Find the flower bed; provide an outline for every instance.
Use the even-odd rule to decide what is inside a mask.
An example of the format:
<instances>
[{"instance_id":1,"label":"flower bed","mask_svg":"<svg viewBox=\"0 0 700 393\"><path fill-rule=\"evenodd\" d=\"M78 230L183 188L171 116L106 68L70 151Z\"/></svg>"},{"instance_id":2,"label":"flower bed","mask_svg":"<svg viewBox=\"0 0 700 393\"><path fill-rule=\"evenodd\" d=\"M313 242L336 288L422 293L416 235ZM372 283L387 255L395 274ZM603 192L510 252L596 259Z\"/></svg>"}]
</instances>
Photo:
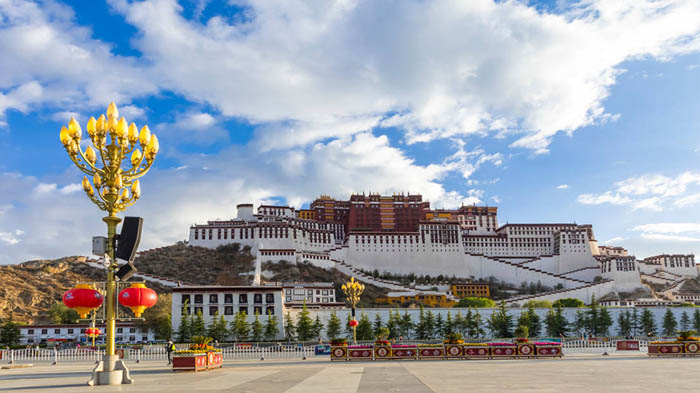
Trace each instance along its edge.
<instances>
[{"instance_id":1,"label":"flower bed","mask_svg":"<svg viewBox=\"0 0 700 393\"><path fill-rule=\"evenodd\" d=\"M357 345L355 346L348 346L347 348L348 356L348 360L373 360L373 345Z\"/></svg>"},{"instance_id":2,"label":"flower bed","mask_svg":"<svg viewBox=\"0 0 700 393\"><path fill-rule=\"evenodd\" d=\"M494 358L511 358L517 356L517 345L513 343L488 343L491 350L491 356Z\"/></svg>"},{"instance_id":3,"label":"flower bed","mask_svg":"<svg viewBox=\"0 0 700 393\"><path fill-rule=\"evenodd\" d=\"M392 347L389 345L383 344L375 345L374 348L374 356L375 360L379 360L383 359L390 360L392 356Z\"/></svg>"},{"instance_id":4,"label":"flower bed","mask_svg":"<svg viewBox=\"0 0 700 393\"><path fill-rule=\"evenodd\" d=\"M345 345L331 345L330 356L331 361L341 361L339 360L347 361L348 359L348 348L347 344L343 344Z\"/></svg>"},{"instance_id":5,"label":"flower bed","mask_svg":"<svg viewBox=\"0 0 700 393\"><path fill-rule=\"evenodd\" d=\"M464 357L467 358L490 358L490 347L486 344L470 343L464 345L463 349Z\"/></svg>"},{"instance_id":6,"label":"flower bed","mask_svg":"<svg viewBox=\"0 0 700 393\"><path fill-rule=\"evenodd\" d=\"M438 344L434 345L418 345L418 355L419 359L440 359L444 358L445 354L445 346Z\"/></svg>"},{"instance_id":7,"label":"flower bed","mask_svg":"<svg viewBox=\"0 0 700 393\"><path fill-rule=\"evenodd\" d=\"M418 347L415 345L392 345L391 350L391 359L417 359L418 353Z\"/></svg>"},{"instance_id":8,"label":"flower bed","mask_svg":"<svg viewBox=\"0 0 700 393\"><path fill-rule=\"evenodd\" d=\"M684 341L650 342L648 345L648 356L667 357L689 357L700 356L700 342L693 340Z\"/></svg>"},{"instance_id":9,"label":"flower bed","mask_svg":"<svg viewBox=\"0 0 700 393\"><path fill-rule=\"evenodd\" d=\"M561 344L552 342L534 342L536 357L563 357L562 347Z\"/></svg>"},{"instance_id":10,"label":"flower bed","mask_svg":"<svg viewBox=\"0 0 700 393\"><path fill-rule=\"evenodd\" d=\"M429 359L455 359L532 358L563 357L561 343L551 342L523 342L519 343L497 342L495 343L437 344L409 345L386 345L382 343L375 345L358 345L354 346L340 345L331 345L331 361L350 360ZM700 342L693 342L696 346L691 346L688 352L696 353L700 357ZM680 353L681 349L677 349L675 353Z\"/></svg>"},{"instance_id":11,"label":"flower bed","mask_svg":"<svg viewBox=\"0 0 700 393\"><path fill-rule=\"evenodd\" d=\"M207 369L207 353L193 353L189 354L175 354L172 359L172 367L173 371L198 371Z\"/></svg>"}]
</instances>

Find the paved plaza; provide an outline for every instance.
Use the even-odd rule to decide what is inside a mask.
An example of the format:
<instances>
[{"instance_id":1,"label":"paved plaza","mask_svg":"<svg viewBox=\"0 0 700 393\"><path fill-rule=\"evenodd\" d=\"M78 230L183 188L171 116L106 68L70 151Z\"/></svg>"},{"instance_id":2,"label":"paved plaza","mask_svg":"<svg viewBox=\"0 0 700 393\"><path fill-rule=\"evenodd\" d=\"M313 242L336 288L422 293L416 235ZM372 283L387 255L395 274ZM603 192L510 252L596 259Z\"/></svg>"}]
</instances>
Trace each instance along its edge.
<instances>
[{"instance_id":1,"label":"paved plaza","mask_svg":"<svg viewBox=\"0 0 700 393\"><path fill-rule=\"evenodd\" d=\"M700 392L700 358L660 359L637 355L617 356L581 355L569 355L563 359L519 360L470 360L346 362L332 363L326 359L274 361L227 361L223 369L196 373L186 372L174 373L161 362L151 361L129 364L135 381L133 385L89 387L85 385L92 365L88 363L55 365L42 364L29 368L0 370L0 391L35 392L166 392L170 393L199 391L206 392L306 393L395 392L427 393L474 392L482 393L495 392L568 392L572 393L623 392L646 392L661 393Z\"/></svg>"}]
</instances>

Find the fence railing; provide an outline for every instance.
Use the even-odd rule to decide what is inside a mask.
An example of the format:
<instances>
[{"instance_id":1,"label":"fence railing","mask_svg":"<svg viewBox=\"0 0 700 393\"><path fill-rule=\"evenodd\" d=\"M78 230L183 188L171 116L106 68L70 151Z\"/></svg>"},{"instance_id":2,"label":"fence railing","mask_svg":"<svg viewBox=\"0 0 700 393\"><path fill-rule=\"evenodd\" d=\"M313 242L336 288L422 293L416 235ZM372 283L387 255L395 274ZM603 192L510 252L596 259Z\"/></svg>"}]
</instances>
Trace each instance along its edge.
<instances>
[{"instance_id":1,"label":"fence railing","mask_svg":"<svg viewBox=\"0 0 700 393\"><path fill-rule=\"evenodd\" d=\"M23 362L48 362L52 363L95 362L102 359L105 354L104 350L78 349L65 349L61 350L43 349L37 349L0 350L0 359L8 363ZM266 347L228 347L222 348L224 360L253 359L304 359L315 356L315 346L270 346ZM167 352L164 348L153 347L138 349L123 349L123 356L126 361L167 360ZM117 350L118 354L122 350Z\"/></svg>"},{"instance_id":2,"label":"fence railing","mask_svg":"<svg viewBox=\"0 0 700 393\"><path fill-rule=\"evenodd\" d=\"M318 343L283 343L285 344L223 346L222 351L224 360L253 359L303 359L315 356L315 348ZM77 348L57 350L28 348L15 350L0 350L0 361L13 363L18 362L44 362L59 363L82 362L95 362L103 358L104 350L95 350L84 348ZM600 353L616 351L618 339L605 341L567 338L563 343L563 354L584 353ZM117 349L123 352L124 359L128 361L155 360L167 360L167 350L162 346L152 346L136 349ZM401 340L400 344L420 344L441 343L441 340ZM649 340L639 340L639 352L646 352ZM357 342L363 344L371 344L373 341ZM484 339L478 341L493 341L493 339Z\"/></svg>"}]
</instances>

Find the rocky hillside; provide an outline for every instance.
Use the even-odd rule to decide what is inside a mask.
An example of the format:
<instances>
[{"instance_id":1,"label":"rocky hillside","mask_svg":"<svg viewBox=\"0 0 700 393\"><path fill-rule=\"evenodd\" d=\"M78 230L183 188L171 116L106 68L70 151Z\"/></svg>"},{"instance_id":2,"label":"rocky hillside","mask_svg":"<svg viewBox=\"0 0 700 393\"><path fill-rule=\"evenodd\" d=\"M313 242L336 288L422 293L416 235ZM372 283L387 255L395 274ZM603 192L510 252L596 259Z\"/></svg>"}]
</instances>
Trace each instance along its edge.
<instances>
[{"instance_id":1,"label":"rocky hillside","mask_svg":"<svg viewBox=\"0 0 700 393\"><path fill-rule=\"evenodd\" d=\"M63 293L79 282L104 281L104 270L87 265L85 257L67 257L62 259L30 261L15 265L0 266L0 319L7 318L11 312L14 319L26 323L41 323L50 321L49 312L51 305L61 301ZM141 252L133 262L139 271L188 284L212 285L246 285L251 283L254 266L254 259L248 247L241 248L238 244L224 246L214 249L188 246L182 243ZM265 279L272 281L331 282L336 286L339 301L343 301L340 286L350 278L337 270L327 270L308 264L295 265L282 263L278 264L264 263ZM384 289L368 285L362 304L369 305L376 297L387 293ZM152 283L147 284L159 293L169 292L168 288Z\"/></svg>"},{"instance_id":2,"label":"rocky hillside","mask_svg":"<svg viewBox=\"0 0 700 393\"><path fill-rule=\"evenodd\" d=\"M251 255L249 247L242 247L238 244L222 246L216 249L210 249L201 247L189 246L181 242L174 245L140 252L133 263L139 271L150 274L193 284L226 285L244 285L249 283L249 274L253 271L255 258Z\"/></svg>"},{"instance_id":3,"label":"rocky hillside","mask_svg":"<svg viewBox=\"0 0 700 393\"><path fill-rule=\"evenodd\" d=\"M86 257L68 257L55 260L42 260L30 261L15 265L0 266L0 318L7 318L11 312L14 319L21 322L30 323L40 322L49 320L48 311L51 305L61 300L63 293L74 286L77 282L96 281L104 279L104 271L90 266L85 263Z\"/></svg>"}]
</instances>

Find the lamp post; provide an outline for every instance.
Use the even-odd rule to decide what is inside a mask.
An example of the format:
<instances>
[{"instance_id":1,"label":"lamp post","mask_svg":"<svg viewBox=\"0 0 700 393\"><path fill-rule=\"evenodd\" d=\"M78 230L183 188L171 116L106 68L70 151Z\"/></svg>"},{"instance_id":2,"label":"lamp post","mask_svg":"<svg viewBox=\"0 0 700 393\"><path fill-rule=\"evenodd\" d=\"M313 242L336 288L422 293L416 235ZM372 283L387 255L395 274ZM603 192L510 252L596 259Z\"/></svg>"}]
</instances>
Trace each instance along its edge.
<instances>
[{"instance_id":1,"label":"lamp post","mask_svg":"<svg viewBox=\"0 0 700 393\"><path fill-rule=\"evenodd\" d=\"M364 290L365 286L359 282L355 281L353 276L349 281L341 286L347 300L350 304L352 308L352 316L351 325L353 329L353 340L354 344L357 344L356 333L356 328L358 324L355 318L355 311L357 303L360 301L360 297Z\"/></svg>"},{"instance_id":2,"label":"lamp post","mask_svg":"<svg viewBox=\"0 0 700 393\"><path fill-rule=\"evenodd\" d=\"M117 225L123 220L115 215L125 210L139 199L141 194L139 178L146 174L152 165L159 148L157 136L151 134L147 125L139 131L134 123L128 125L124 117L120 117L116 106L113 102L108 105L106 117L103 113L97 120L93 116L87 121L86 129L91 142L83 151L81 144L82 130L77 121L72 117L67 127L61 127L60 139L70 158L77 167L88 176L83 177L82 186L91 201L108 214L103 220L107 225L108 240L106 256L108 257L107 276L105 287L106 348L103 363L96 368L91 383L104 384L122 384L122 374L125 382L129 383L128 371L115 355L116 284L115 272L118 268L115 257L115 237ZM125 166L122 170L123 160L128 160Z\"/></svg>"}]
</instances>

